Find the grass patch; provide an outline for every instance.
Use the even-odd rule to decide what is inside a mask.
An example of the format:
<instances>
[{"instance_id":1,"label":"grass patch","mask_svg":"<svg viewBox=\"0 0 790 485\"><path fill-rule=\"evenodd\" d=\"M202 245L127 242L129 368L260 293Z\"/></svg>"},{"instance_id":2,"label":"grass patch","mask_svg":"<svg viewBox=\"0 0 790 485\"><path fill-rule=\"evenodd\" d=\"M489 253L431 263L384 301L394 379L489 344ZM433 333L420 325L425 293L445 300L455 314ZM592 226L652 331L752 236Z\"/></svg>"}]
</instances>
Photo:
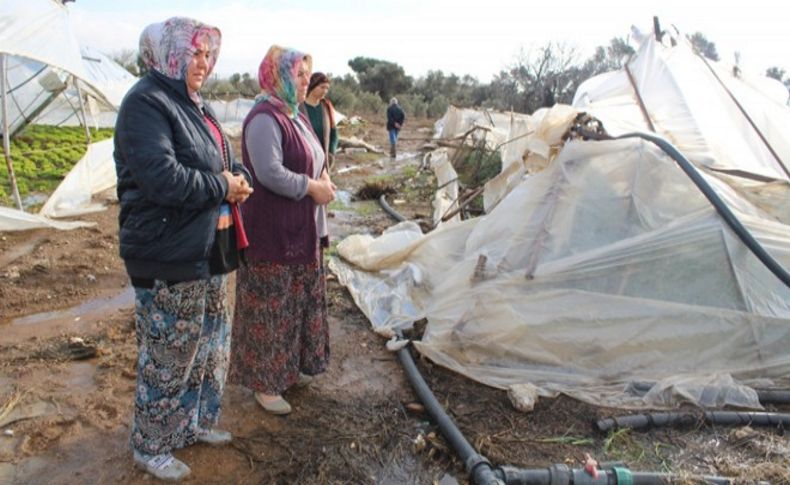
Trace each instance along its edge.
<instances>
[{"instance_id":1,"label":"grass patch","mask_svg":"<svg viewBox=\"0 0 790 485\"><path fill-rule=\"evenodd\" d=\"M538 439L537 441L543 443L554 443L567 444L575 446L590 446L594 445L594 439L577 436L561 436L559 437L555 437Z\"/></svg>"},{"instance_id":2,"label":"grass patch","mask_svg":"<svg viewBox=\"0 0 790 485\"><path fill-rule=\"evenodd\" d=\"M324 250L323 254L324 264L328 264L329 260L333 257L338 256L337 248L341 240L335 239L330 239L330 246Z\"/></svg>"},{"instance_id":3,"label":"grass patch","mask_svg":"<svg viewBox=\"0 0 790 485\"><path fill-rule=\"evenodd\" d=\"M39 125L31 125L11 140L11 157L19 191L21 196L37 192L48 193L54 190L63 178L84 155L87 148L83 127L59 127ZM7 165L3 162L0 166L0 204L9 205L13 203ZM91 137L94 142L110 138L114 129L103 128L98 130L91 129Z\"/></svg>"},{"instance_id":4,"label":"grass patch","mask_svg":"<svg viewBox=\"0 0 790 485\"><path fill-rule=\"evenodd\" d=\"M342 211L347 210L350 208L341 201L337 199L336 199L332 201L331 201L329 205L328 206L328 210L331 211Z\"/></svg>"},{"instance_id":5,"label":"grass patch","mask_svg":"<svg viewBox=\"0 0 790 485\"><path fill-rule=\"evenodd\" d=\"M414 165L408 165L403 167L401 173L404 178L409 179L415 177L417 173L418 167Z\"/></svg>"},{"instance_id":6,"label":"grass patch","mask_svg":"<svg viewBox=\"0 0 790 485\"><path fill-rule=\"evenodd\" d=\"M638 463L645 459L645 451L643 447L634 440L629 429L623 428L610 432L604 442L604 452L608 455L617 459L622 460L628 463Z\"/></svg>"},{"instance_id":7,"label":"grass patch","mask_svg":"<svg viewBox=\"0 0 790 485\"><path fill-rule=\"evenodd\" d=\"M348 155L355 164L364 164L370 162L376 161L383 157L383 155L371 152L362 152L358 153L349 153Z\"/></svg>"},{"instance_id":8,"label":"grass patch","mask_svg":"<svg viewBox=\"0 0 790 485\"><path fill-rule=\"evenodd\" d=\"M365 200L357 202L353 205L354 210L361 216L371 216L380 212L381 210L377 200Z\"/></svg>"}]
</instances>

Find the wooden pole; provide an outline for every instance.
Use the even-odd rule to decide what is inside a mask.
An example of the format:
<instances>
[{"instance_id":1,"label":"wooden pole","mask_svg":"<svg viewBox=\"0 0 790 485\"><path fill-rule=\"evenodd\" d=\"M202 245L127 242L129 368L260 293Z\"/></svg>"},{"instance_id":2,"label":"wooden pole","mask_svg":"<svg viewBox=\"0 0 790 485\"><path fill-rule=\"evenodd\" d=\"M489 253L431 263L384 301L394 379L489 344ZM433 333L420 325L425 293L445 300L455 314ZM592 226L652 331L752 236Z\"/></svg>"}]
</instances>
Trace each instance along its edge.
<instances>
[{"instance_id":1,"label":"wooden pole","mask_svg":"<svg viewBox=\"0 0 790 485\"><path fill-rule=\"evenodd\" d=\"M74 75L72 78L76 89L79 101L80 110L82 114L82 120L87 142L87 146L91 144L91 136L84 104L83 99L82 92L80 88L79 81Z\"/></svg>"},{"instance_id":2,"label":"wooden pole","mask_svg":"<svg viewBox=\"0 0 790 485\"><path fill-rule=\"evenodd\" d=\"M24 211L22 203L13 169L13 165L10 152L10 140L7 101L7 56L4 54L0 54L0 85L2 116L3 142L3 148L10 182L13 195L19 210Z\"/></svg>"}]
</instances>

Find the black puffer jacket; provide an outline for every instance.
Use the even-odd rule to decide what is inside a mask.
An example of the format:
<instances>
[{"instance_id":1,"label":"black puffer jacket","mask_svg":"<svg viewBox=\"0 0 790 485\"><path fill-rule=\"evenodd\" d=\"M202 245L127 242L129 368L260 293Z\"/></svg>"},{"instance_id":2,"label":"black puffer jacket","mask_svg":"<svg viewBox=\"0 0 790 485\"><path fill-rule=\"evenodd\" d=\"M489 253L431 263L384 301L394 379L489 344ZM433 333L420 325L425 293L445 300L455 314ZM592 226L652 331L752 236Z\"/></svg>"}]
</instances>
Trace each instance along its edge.
<instances>
[{"instance_id":1,"label":"black puffer jacket","mask_svg":"<svg viewBox=\"0 0 790 485\"><path fill-rule=\"evenodd\" d=\"M199 109L188 96L185 81L175 81L153 71L140 80L127 94L118 113L115 130L115 147L114 156L118 181L117 190L120 207L120 254L126 264L127 271L131 277L183 281L209 277L208 259L215 238L219 209L227 192L227 181L221 174L223 167L220 150ZM244 174L251 183L249 173L232 155L226 138L225 143L227 159L231 161L231 172Z\"/></svg>"}]
</instances>

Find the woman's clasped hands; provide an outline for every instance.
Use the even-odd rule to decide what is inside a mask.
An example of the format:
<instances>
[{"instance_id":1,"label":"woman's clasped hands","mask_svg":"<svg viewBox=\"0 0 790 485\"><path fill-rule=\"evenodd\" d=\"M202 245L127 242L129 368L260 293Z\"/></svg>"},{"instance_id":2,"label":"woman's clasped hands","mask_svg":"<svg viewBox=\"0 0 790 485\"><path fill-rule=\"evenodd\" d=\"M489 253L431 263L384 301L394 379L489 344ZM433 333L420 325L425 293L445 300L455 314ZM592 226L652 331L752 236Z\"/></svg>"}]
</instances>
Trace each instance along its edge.
<instances>
[{"instance_id":1,"label":"woman's clasped hands","mask_svg":"<svg viewBox=\"0 0 790 485\"><path fill-rule=\"evenodd\" d=\"M314 200L316 204L323 205L327 204L335 199L335 191L337 187L330 180L328 172L325 170L318 180L308 179L308 187L307 194Z\"/></svg>"},{"instance_id":2,"label":"woman's clasped hands","mask_svg":"<svg viewBox=\"0 0 790 485\"><path fill-rule=\"evenodd\" d=\"M244 203L253 192L253 188L249 184L244 176L240 174L235 175L228 171L223 171L222 174L228 182L228 189L226 195L225 200L231 203L235 203L239 204Z\"/></svg>"}]
</instances>

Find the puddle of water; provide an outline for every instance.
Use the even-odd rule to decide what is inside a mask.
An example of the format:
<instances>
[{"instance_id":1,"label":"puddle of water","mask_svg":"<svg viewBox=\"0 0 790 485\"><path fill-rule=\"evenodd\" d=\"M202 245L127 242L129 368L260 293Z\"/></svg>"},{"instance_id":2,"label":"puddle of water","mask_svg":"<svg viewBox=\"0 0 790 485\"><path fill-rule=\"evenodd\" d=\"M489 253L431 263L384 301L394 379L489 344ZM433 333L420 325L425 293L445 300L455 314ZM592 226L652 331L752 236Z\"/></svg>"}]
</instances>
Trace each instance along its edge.
<instances>
[{"instance_id":1,"label":"puddle of water","mask_svg":"<svg viewBox=\"0 0 790 485\"><path fill-rule=\"evenodd\" d=\"M332 224L349 224L359 217L356 214L353 210L333 210L334 216L332 219Z\"/></svg>"},{"instance_id":2,"label":"puddle of water","mask_svg":"<svg viewBox=\"0 0 790 485\"><path fill-rule=\"evenodd\" d=\"M396 161L403 161L411 159L420 158L421 158L421 154L418 152L401 152L396 155Z\"/></svg>"},{"instance_id":3,"label":"puddle of water","mask_svg":"<svg viewBox=\"0 0 790 485\"><path fill-rule=\"evenodd\" d=\"M352 197L351 193L345 190L339 190L335 192L336 199L346 207L350 206Z\"/></svg>"},{"instance_id":4,"label":"puddle of water","mask_svg":"<svg viewBox=\"0 0 790 485\"><path fill-rule=\"evenodd\" d=\"M39 193L31 193L22 200L22 204L24 208L29 208L34 206L38 206L44 204L47 200L49 196L47 194Z\"/></svg>"},{"instance_id":5,"label":"puddle of water","mask_svg":"<svg viewBox=\"0 0 790 485\"><path fill-rule=\"evenodd\" d=\"M97 388L94 378L97 370L96 366L92 363L76 362L69 365L65 371L65 375L60 376L59 382L72 391L77 391L81 393L89 393Z\"/></svg>"},{"instance_id":6,"label":"puddle of water","mask_svg":"<svg viewBox=\"0 0 790 485\"><path fill-rule=\"evenodd\" d=\"M104 297L92 299L82 303L80 305L63 310L39 313L17 318L11 321L11 325L26 325L39 324L72 319L73 320L81 319L91 315L105 314L109 311L134 304L134 289L130 286L125 288L122 292L110 298Z\"/></svg>"},{"instance_id":7,"label":"puddle of water","mask_svg":"<svg viewBox=\"0 0 790 485\"><path fill-rule=\"evenodd\" d=\"M365 205L360 211L356 207L371 201L363 201L361 202L352 202L349 206L349 210L333 210L334 215L330 220L330 234L333 241L339 241L352 234L365 233L370 231L365 222L365 218L376 213L366 215L359 213L367 210Z\"/></svg>"},{"instance_id":8,"label":"puddle of water","mask_svg":"<svg viewBox=\"0 0 790 485\"><path fill-rule=\"evenodd\" d=\"M16 465L12 463L0 463L0 483L15 483L16 473ZM11 453L13 453L14 447L10 448ZM11 443L11 441L8 442Z\"/></svg>"}]
</instances>

